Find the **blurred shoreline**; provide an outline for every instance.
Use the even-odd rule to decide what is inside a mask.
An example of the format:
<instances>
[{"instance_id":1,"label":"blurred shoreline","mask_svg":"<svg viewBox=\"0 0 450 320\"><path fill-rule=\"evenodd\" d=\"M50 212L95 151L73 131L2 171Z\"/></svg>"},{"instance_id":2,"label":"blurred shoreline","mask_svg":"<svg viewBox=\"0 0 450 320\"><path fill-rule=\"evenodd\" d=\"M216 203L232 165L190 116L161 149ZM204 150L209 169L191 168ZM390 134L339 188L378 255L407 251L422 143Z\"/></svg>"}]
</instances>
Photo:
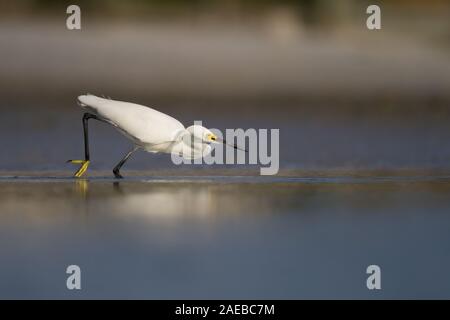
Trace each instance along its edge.
<instances>
[{"instance_id":1,"label":"blurred shoreline","mask_svg":"<svg viewBox=\"0 0 450 320\"><path fill-rule=\"evenodd\" d=\"M349 105L365 110L400 109L400 113L413 109L447 109L450 101L450 50L443 29L450 19L441 11L427 28L419 28L426 20L420 20L410 25L410 32L405 30L404 13L399 17L393 13L402 13L399 8L383 17L384 29L374 32L366 30L364 22L365 12L359 12L351 24L339 23L331 19L330 26L325 20L320 27L314 28L304 24L288 9L274 9L261 22L245 21L245 16L228 22L218 19L181 20L134 21L126 12L122 15L131 19L84 17L81 31L68 31L65 27L65 14L58 19L53 15L41 18L8 17L0 22L0 42L8 44L0 48L0 83L1 109L9 104L22 105L43 103L60 107L71 104L77 95L88 92L110 96L117 99L175 104L182 102L209 103L231 102L229 108L236 102L250 102L262 105L281 105L287 109L293 104L297 110L325 107L330 112L345 112Z\"/></svg>"}]
</instances>

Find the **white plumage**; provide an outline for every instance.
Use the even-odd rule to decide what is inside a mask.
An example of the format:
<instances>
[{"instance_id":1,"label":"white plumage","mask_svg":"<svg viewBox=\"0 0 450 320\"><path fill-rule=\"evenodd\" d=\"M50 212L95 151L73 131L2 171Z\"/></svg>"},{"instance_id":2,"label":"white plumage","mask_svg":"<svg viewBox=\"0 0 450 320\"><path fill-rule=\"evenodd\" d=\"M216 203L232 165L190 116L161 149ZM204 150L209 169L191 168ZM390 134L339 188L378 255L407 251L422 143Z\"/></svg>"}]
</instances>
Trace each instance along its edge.
<instances>
[{"instance_id":1,"label":"white plumage","mask_svg":"<svg viewBox=\"0 0 450 320\"><path fill-rule=\"evenodd\" d=\"M193 159L205 156L210 153L212 149L209 143L216 142L225 142L220 140L208 129L198 125L194 125L186 128L176 119L168 115L154 109L134 103L119 101L103 98L88 94L79 96L78 101L79 105L88 112L83 116L83 121L85 140L85 160L69 160L70 162L83 165L79 169L75 174L76 177L81 177L87 169L89 162L89 143L87 121L92 118L106 122L112 125L133 142L134 147L113 170L116 177L121 177L119 173L120 168L131 155L134 152L138 149L142 149L149 152L156 152L173 153L188 159Z\"/></svg>"},{"instance_id":2,"label":"white plumage","mask_svg":"<svg viewBox=\"0 0 450 320\"><path fill-rule=\"evenodd\" d=\"M211 150L210 146L203 143L208 141L208 134L215 136L208 129L198 126L193 126L186 129L182 123L176 119L168 115L149 107L133 103L113 100L99 97L92 95L80 95L78 100L82 108L114 126L127 137L137 146L149 152L155 152L174 153L183 155L187 158L192 158L192 153L197 157L206 155L206 152ZM192 139L191 144L186 138L192 135L196 136L199 139ZM195 146L194 150L189 151L187 148Z\"/></svg>"}]
</instances>

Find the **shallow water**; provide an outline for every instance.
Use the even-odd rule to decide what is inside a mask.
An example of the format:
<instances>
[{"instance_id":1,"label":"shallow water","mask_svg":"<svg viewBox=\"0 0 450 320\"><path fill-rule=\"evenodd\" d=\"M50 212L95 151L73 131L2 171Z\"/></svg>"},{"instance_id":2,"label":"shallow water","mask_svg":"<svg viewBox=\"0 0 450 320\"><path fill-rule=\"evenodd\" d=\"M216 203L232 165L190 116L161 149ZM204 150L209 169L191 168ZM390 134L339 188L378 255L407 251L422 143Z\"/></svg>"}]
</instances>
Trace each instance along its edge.
<instances>
[{"instance_id":1,"label":"shallow water","mask_svg":"<svg viewBox=\"0 0 450 320\"><path fill-rule=\"evenodd\" d=\"M450 298L450 215L450 151L448 117L426 116L419 118L403 118L356 116L331 117L319 115L303 116L301 111L283 116L238 116L228 111L218 115L200 108L197 113L208 127L229 128L280 128L280 173L276 176L258 176L259 166L175 166L169 156L139 153L123 167L124 181L112 179L111 169L129 147L129 142L109 126L97 123L90 126L92 163L85 179L74 180L71 176L76 168L64 161L82 156L81 111L74 107L32 107L24 108L8 108L0 119L0 232L0 298L254 298ZM373 292L366 289L366 267L372 264L380 265L382 272L382 291ZM66 290L66 267L72 264L80 265L82 272L82 291ZM189 109L173 106L170 113L187 124L198 118Z\"/></svg>"},{"instance_id":2,"label":"shallow water","mask_svg":"<svg viewBox=\"0 0 450 320\"><path fill-rule=\"evenodd\" d=\"M340 168L369 170L376 169L441 169L450 170L450 129L448 125L450 112L443 115L403 116L392 117L389 115L369 116L342 115L338 117L321 113L305 115L295 109L278 114L260 114L258 106L244 104L228 111L216 114L203 105L204 109L193 111L188 107L173 104L168 106L163 104L156 108L179 119L187 126L192 125L195 120L202 120L204 125L210 128L217 128L224 132L226 128L280 129L279 161L280 169L324 170ZM5 106L0 119L0 171L14 171L72 170L73 166L65 163L69 159L78 159L83 157L82 110L77 106L66 105L50 107L31 104L27 107ZM130 148L130 142L109 125L93 121L90 127L91 169L109 171L114 167ZM260 165L194 165L176 165L171 162L170 155L162 154L152 154L139 151L125 164L123 170L159 170L164 169L177 170L210 167L220 170L224 168L234 169L238 168L259 170ZM253 110L258 116L242 115L235 110ZM285 107L287 110L289 105L273 106L270 110Z\"/></svg>"},{"instance_id":3,"label":"shallow water","mask_svg":"<svg viewBox=\"0 0 450 320\"><path fill-rule=\"evenodd\" d=\"M52 176L40 177L21 176L0 178L0 251L2 259L0 277L0 298L300 298L450 298L450 283L448 273L450 269L450 216L449 177L412 176L406 177L213 177L152 177L138 176L119 181L101 176L83 180ZM366 289L366 266L377 263L382 269L382 291L374 292ZM72 263L82 268L82 291L67 291L65 268Z\"/></svg>"}]
</instances>

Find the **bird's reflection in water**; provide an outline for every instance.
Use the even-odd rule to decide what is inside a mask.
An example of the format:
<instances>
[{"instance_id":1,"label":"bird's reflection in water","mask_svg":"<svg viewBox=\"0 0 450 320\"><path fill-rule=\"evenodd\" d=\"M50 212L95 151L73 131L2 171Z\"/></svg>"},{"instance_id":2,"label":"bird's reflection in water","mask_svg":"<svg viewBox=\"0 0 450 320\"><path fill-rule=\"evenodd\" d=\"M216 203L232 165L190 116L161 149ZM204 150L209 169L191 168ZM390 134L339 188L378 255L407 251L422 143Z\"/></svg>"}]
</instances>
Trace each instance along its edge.
<instances>
[{"instance_id":1,"label":"bird's reflection in water","mask_svg":"<svg viewBox=\"0 0 450 320\"><path fill-rule=\"evenodd\" d=\"M103 182L84 180L76 180L76 199L73 200L78 203L77 207L86 211L88 215L97 215L103 213L110 215L125 217L131 219L138 216L166 220L177 219L181 217L190 218L202 218L218 216L241 216L256 213L260 216L267 213L274 214L281 209L288 210L300 205L299 188L279 189L274 189L272 185L260 184L262 185L201 183L163 181L141 182L122 180Z\"/></svg>"},{"instance_id":2,"label":"bird's reflection in water","mask_svg":"<svg viewBox=\"0 0 450 320\"><path fill-rule=\"evenodd\" d=\"M114 212L121 213L143 215L151 217L158 217L171 218L183 215L190 215L203 216L215 211L217 204L216 198L209 187L205 186L198 186L194 188L190 185L155 185L145 184L140 186L121 182L113 182L114 196L106 204Z\"/></svg>"},{"instance_id":3,"label":"bird's reflection in water","mask_svg":"<svg viewBox=\"0 0 450 320\"><path fill-rule=\"evenodd\" d=\"M76 193L80 195L82 198L86 199L88 192L89 185L87 180L85 179L77 179L75 182L75 187Z\"/></svg>"},{"instance_id":4,"label":"bird's reflection in water","mask_svg":"<svg viewBox=\"0 0 450 320\"><path fill-rule=\"evenodd\" d=\"M121 189L121 185L119 181L115 181L114 183L113 181L113 189L116 194L123 195L124 193L122 187Z\"/></svg>"},{"instance_id":5,"label":"bird's reflection in water","mask_svg":"<svg viewBox=\"0 0 450 320\"><path fill-rule=\"evenodd\" d=\"M74 190L75 198L69 197L67 199L73 199L77 203L78 212L84 212L86 216L94 215L100 212L107 212L112 214L130 216L137 215L151 217L163 217L168 219L182 215L204 216L215 211L219 205L217 202L217 197L210 186L204 185L179 184L155 183L138 183L123 181L118 181L103 183L91 182L87 179L76 179Z\"/></svg>"},{"instance_id":6,"label":"bird's reflection in water","mask_svg":"<svg viewBox=\"0 0 450 320\"><path fill-rule=\"evenodd\" d=\"M86 179L76 179L75 182L75 192L79 197L82 201L81 205L78 206L80 215L81 216L85 218L87 222L90 214L89 203L88 195L89 189L89 181Z\"/></svg>"}]
</instances>

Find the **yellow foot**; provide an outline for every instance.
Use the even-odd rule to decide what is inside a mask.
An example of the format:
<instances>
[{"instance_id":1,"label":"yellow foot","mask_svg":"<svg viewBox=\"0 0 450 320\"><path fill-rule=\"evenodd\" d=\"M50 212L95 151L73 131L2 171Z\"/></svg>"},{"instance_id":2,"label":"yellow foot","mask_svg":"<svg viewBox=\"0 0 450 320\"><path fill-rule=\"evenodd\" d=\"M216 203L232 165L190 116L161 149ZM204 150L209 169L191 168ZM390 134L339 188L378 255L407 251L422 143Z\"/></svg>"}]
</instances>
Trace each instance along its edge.
<instances>
[{"instance_id":1,"label":"yellow foot","mask_svg":"<svg viewBox=\"0 0 450 320\"><path fill-rule=\"evenodd\" d=\"M75 172L74 177L80 178L87 170L89 166L90 162L89 160L69 160L68 163L78 164L82 164L81 165L77 172Z\"/></svg>"}]
</instances>

